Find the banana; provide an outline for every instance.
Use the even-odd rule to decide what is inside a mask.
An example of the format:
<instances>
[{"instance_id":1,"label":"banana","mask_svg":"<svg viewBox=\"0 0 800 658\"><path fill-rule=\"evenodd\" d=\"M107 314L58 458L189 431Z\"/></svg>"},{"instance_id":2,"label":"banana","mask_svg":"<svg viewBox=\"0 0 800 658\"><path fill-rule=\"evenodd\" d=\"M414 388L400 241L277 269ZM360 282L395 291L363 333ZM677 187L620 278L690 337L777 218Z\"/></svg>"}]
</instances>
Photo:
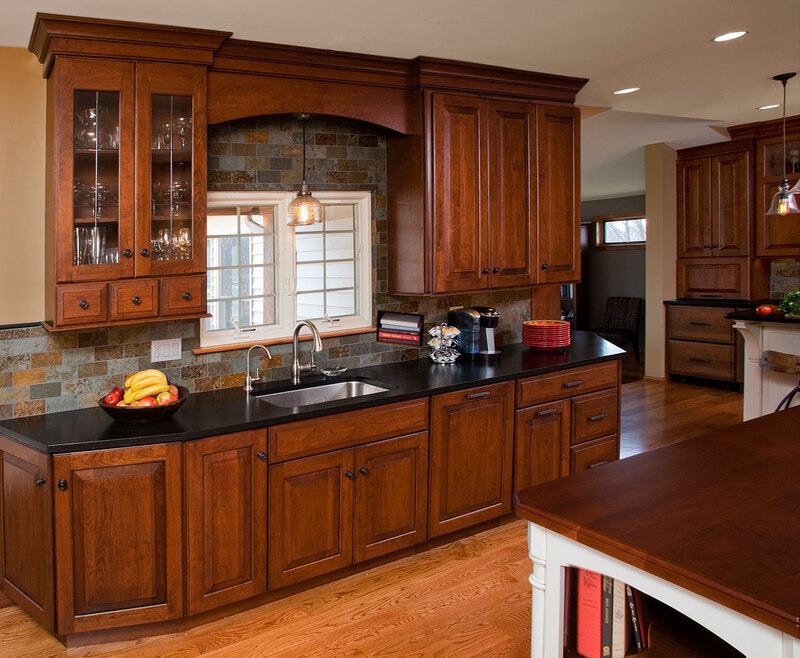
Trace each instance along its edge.
<instances>
[{"instance_id":1,"label":"banana","mask_svg":"<svg viewBox=\"0 0 800 658\"><path fill-rule=\"evenodd\" d=\"M138 380L133 383L130 387L134 392L143 388L146 388L156 384L163 384L168 386L168 381L164 378L153 376L149 376Z\"/></svg>"},{"instance_id":2,"label":"banana","mask_svg":"<svg viewBox=\"0 0 800 658\"><path fill-rule=\"evenodd\" d=\"M133 395L133 400L139 400L147 396L155 396L160 393L168 390L168 384L164 383L159 383L143 388L136 389Z\"/></svg>"},{"instance_id":3,"label":"banana","mask_svg":"<svg viewBox=\"0 0 800 658\"><path fill-rule=\"evenodd\" d=\"M162 371L155 369L145 369L131 375L124 381L124 388L127 388L131 387L140 380L152 376L157 376L166 381L166 375Z\"/></svg>"}]
</instances>

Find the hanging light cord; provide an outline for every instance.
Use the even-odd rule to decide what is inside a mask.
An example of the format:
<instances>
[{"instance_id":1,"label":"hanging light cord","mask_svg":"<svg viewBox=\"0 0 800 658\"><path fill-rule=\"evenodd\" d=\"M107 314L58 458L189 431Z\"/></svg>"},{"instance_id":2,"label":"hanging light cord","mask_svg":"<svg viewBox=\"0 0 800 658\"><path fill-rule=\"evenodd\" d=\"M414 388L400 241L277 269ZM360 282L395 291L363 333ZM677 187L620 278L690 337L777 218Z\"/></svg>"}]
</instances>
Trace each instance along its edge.
<instances>
[{"instance_id":1,"label":"hanging light cord","mask_svg":"<svg viewBox=\"0 0 800 658\"><path fill-rule=\"evenodd\" d=\"M306 119L302 119L303 148L302 171L303 169L302 177L302 181L305 182L306 170ZM785 112L784 114L784 162L785 160ZM784 83L784 104L785 102L785 81Z\"/></svg>"},{"instance_id":2,"label":"hanging light cord","mask_svg":"<svg viewBox=\"0 0 800 658\"><path fill-rule=\"evenodd\" d=\"M783 123L783 161L782 159L783 167L783 179L787 179L786 170L786 88L788 77L782 77L783 95L783 103L782 107Z\"/></svg>"}]
</instances>

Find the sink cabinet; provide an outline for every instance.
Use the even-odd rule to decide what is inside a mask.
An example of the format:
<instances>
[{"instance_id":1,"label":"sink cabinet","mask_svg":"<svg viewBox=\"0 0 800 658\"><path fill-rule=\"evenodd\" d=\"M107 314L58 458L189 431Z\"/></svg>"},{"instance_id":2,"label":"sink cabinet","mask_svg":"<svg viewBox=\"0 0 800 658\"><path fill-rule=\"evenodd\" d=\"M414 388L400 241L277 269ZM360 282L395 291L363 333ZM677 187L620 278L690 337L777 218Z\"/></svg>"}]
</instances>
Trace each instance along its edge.
<instances>
[{"instance_id":1,"label":"sink cabinet","mask_svg":"<svg viewBox=\"0 0 800 658\"><path fill-rule=\"evenodd\" d=\"M431 396L431 438L430 506L428 520L428 535L435 537L501 516L511 511L511 476L513 440L514 383L508 382Z\"/></svg>"}]
</instances>

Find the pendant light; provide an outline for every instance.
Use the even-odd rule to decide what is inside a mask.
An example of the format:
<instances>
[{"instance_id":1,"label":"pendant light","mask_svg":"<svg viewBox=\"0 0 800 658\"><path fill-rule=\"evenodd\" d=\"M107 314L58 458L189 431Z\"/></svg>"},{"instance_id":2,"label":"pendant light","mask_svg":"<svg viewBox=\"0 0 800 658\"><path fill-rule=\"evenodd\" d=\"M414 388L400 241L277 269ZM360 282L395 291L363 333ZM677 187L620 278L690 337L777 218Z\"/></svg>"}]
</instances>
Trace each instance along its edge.
<instances>
[{"instance_id":1,"label":"pendant light","mask_svg":"<svg viewBox=\"0 0 800 658\"><path fill-rule=\"evenodd\" d=\"M783 175L778 191L774 196L770 207L766 214L769 215L783 215L800 213L800 207L798 207L797 198L793 189L790 194L789 184L786 174L786 89L787 81L796 76L795 71L774 76L773 79L781 82L783 87ZM799 188L796 184L795 188Z\"/></svg>"},{"instance_id":2,"label":"pendant light","mask_svg":"<svg viewBox=\"0 0 800 658\"><path fill-rule=\"evenodd\" d=\"M318 223L322 223L323 219L322 205L320 201L312 196L305 179L306 177L306 122L311 116L307 114L301 114L296 117L302 122L303 148L302 181L301 188L296 197L289 205L288 210L288 220L287 224L290 226L303 226Z\"/></svg>"}]
</instances>

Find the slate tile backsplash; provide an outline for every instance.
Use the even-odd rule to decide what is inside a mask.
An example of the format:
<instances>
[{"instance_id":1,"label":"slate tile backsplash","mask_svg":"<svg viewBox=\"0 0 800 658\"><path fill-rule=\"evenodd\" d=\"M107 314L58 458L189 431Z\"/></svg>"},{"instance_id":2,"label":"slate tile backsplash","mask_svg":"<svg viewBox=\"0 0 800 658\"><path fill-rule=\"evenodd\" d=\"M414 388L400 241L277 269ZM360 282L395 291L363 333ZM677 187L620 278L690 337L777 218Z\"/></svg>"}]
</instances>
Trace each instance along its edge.
<instances>
[{"instance_id":1,"label":"slate tile backsplash","mask_svg":"<svg viewBox=\"0 0 800 658\"><path fill-rule=\"evenodd\" d=\"M199 321L178 321L78 331L51 333L39 326L0 328L0 419L93 407L99 397L134 371L157 366L171 379L196 392L244 385L245 349L194 355L192 351L199 347ZM386 183L386 139L382 129L363 123L325 117L312 117L307 124L307 180L313 190L359 189L373 192L373 250L374 308L425 314L426 328L445 319L450 306L491 305L503 314L497 333L500 344L520 341L522 321L530 317L530 293L525 290L431 298L394 297L387 294ZM297 119L287 116L243 119L209 127L208 156L208 190L297 190L302 176L302 127ZM374 333L324 339L324 351L314 360L321 365L342 365L352 368L426 356L427 348L408 348L376 343ZM269 346L273 357L268 363L262 357L261 370L272 380L290 379L291 343ZM150 359L151 340L181 337L182 351L180 360L151 364Z\"/></svg>"}]
</instances>

